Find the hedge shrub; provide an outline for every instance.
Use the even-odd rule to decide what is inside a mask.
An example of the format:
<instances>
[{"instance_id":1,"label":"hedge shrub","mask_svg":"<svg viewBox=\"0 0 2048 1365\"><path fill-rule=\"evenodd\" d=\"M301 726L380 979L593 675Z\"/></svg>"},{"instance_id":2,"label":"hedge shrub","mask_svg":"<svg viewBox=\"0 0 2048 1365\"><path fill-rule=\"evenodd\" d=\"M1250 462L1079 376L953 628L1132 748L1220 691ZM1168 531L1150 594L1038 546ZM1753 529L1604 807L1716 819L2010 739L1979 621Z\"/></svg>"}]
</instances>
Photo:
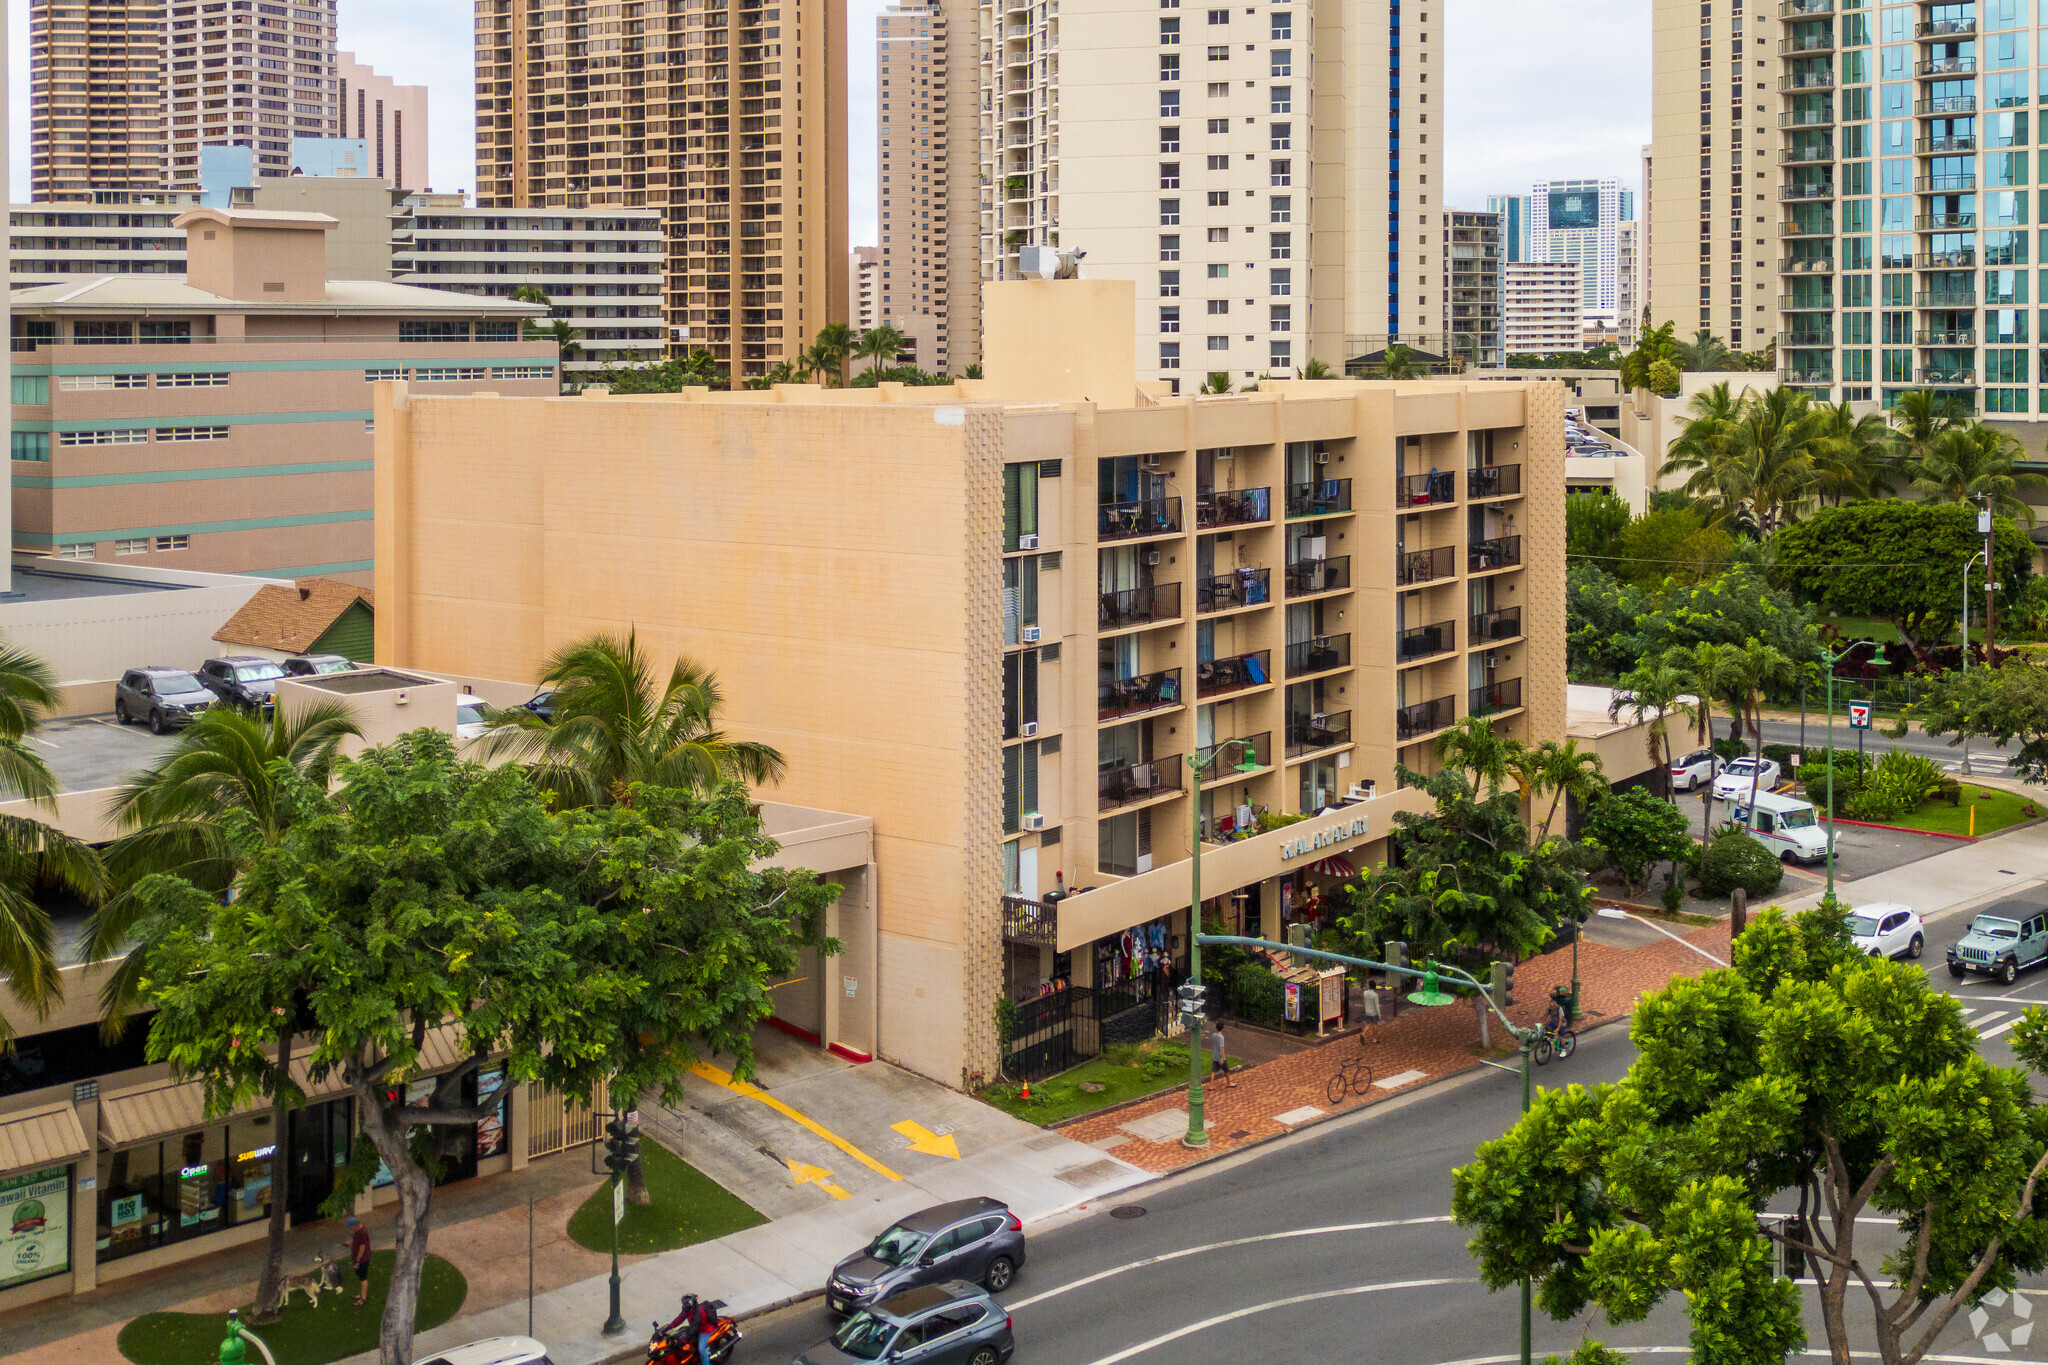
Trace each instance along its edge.
<instances>
[{"instance_id":1,"label":"hedge shrub","mask_svg":"<svg viewBox=\"0 0 2048 1365\"><path fill-rule=\"evenodd\" d=\"M1253 962L1239 964L1232 973L1229 985L1229 1000L1232 1012L1238 1017L1252 1024L1278 1025L1283 1021L1284 1005L1283 983L1268 967Z\"/></svg>"},{"instance_id":2,"label":"hedge shrub","mask_svg":"<svg viewBox=\"0 0 2048 1365\"><path fill-rule=\"evenodd\" d=\"M1707 848L1701 859L1700 882L1703 892L1712 897L1728 896L1739 887L1753 897L1766 896L1776 891L1782 880L1783 868L1776 856L1745 832L1736 830L1719 835Z\"/></svg>"}]
</instances>

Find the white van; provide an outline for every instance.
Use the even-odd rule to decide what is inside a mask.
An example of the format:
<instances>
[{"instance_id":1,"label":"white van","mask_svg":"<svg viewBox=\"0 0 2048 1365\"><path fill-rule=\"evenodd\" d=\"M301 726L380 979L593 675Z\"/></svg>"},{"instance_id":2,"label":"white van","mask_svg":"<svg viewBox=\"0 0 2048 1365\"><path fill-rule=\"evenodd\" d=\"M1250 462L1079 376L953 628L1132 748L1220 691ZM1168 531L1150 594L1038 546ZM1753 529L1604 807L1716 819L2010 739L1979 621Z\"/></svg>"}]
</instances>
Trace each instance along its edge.
<instances>
[{"instance_id":1,"label":"white van","mask_svg":"<svg viewBox=\"0 0 2048 1365\"><path fill-rule=\"evenodd\" d=\"M1747 824L1751 835L1787 862L1817 862L1825 859L1827 852L1827 832L1814 806L1801 798L1765 791L1758 791L1753 808L1744 801L1733 803L1731 817L1737 824Z\"/></svg>"}]
</instances>

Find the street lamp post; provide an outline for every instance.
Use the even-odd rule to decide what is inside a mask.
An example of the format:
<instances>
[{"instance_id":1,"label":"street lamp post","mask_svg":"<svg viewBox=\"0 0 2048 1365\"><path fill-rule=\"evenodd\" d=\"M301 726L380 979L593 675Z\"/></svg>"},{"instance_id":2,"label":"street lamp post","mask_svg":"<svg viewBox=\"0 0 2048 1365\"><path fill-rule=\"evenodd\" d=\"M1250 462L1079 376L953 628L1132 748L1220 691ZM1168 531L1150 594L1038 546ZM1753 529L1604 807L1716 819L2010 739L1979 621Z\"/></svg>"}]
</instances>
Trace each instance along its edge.
<instances>
[{"instance_id":1,"label":"street lamp post","mask_svg":"<svg viewBox=\"0 0 2048 1365\"><path fill-rule=\"evenodd\" d=\"M1832 738L1834 670L1837 664L1849 657L1855 648L1851 646L1833 654L1824 647L1820 649L1821 659L1826 671L1828 776L1826 786L1828 810L1828 825L1825 902L1834 902L1835 836L1834 764ZM1880 642L1870 662L1880 667L1888 662Z\"/></svg>"},{"instance_id":2,"label":"street lamp post","mask_svg":"<svg viewBox=\"0 0 2048 1365\"><path fill-rule=\"evenodd\" d=\"M1191 773L1191 857L1190 948L1188 982L1199 987L1202 977L1200 954L1203 900L1201 874L1203 837L1202 822L1202 769L1220 760L1234 745L1247 759L1238 766L1247 771L1259 766L1253 741L1233 738L1212 746L1206 754L1198 744L1186 759ZM1202 1077L1202 1014L1191 1010L1187 1018L1190 1059L1188 1102L1189 1126L1182 1143L1192 1149L1208 1145Z\"/></svg>"},{"instance_id":3,"label":"street lamp post","mask_svg":"<svg viewBox=\"0 0 2048 1365\"><path fill-rule=\"evenodd\" d=\"M1961 613L1959 620L1961 646L1960 670L1966 674L1968 666L1968 632L1969 598L1968 575L1971 568L1979 560L1985 558L1985 552L1980 550L1967 559L1962 571L1962 592ZM1968 733L1962 735L1961 773L1966 776L1973 775L1970 758Z\"/></svg>"}]
</instances>

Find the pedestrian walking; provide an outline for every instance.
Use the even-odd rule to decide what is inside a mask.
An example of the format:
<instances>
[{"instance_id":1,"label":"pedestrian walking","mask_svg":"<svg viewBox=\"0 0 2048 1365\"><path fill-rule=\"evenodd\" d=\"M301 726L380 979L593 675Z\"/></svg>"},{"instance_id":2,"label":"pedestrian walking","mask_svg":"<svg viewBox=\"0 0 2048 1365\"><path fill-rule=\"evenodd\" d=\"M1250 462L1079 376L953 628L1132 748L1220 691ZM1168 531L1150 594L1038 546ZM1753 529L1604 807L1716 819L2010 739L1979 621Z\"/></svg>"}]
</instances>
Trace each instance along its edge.
<instances>
[{"instance_id":1,"label":"pedestrian walking","mask_svg":"<svg viewBox=\"0 0 2048 1365\"><path fill-rule=\"evenodd\" d=\"M1210 1073L1212 1078L1221 1075L1227 1080L1228 1076L1228 1069L1224 1031L1219 1023L1212 1032L1211 1041L1212 1064Z\"/></svg>"},{"instance_id":2,"label":"pedestrian walking","mask_svg":"<svg viewBox=\"0 0 2048 1365\"><path fill-rule=\"evenodd\" d=\"M356 1306L365 1306L368 1297L371 1260L371 1238L366 1226L357 1217L351 1216L347 1220L347 1225L350 1230L349 1250L351 1259L359 1284L357 1295L353 1301Z\"/></svg>"}]
</instances>

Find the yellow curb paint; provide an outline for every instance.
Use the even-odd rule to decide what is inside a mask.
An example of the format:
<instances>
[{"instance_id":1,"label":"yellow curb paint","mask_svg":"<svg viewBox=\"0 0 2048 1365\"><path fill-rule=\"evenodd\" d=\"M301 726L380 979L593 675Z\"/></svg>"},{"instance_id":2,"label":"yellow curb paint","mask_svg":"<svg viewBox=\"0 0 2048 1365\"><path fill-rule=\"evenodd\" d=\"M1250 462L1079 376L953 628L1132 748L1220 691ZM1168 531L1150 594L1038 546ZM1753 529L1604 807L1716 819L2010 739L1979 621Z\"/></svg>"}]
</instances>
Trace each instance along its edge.
<instances>
[{"instance_id":1,"label":"yellow curb paint","mask_svg":"<svg viewBox=\"0 0 2048 1365\"><path fill-rule=\"evenodd\" d=\"M910 1140L909 1150L956 1160L961 1158L955 1138L950 1134L935 1134L914 1122L906 1121L892 1125L892 1129Z\"/></svg>"},{"instance_id":2,"label":"yellow curb paint","mask_svg":"<svg viewBox=\"0 0 2048 1365\"><path fill-rule=\"evenodd\" d=\"M786 1158L785 1163L792 1175L794 1185L800 1187L806 1184L815 1185L836 1200L844 1200L850 1197L848 1192L831 1181L832 1171Z\"/></svg>"},{"instance_id":3,"label":"yellow curb paint","mask_svg":"<svg viewBox=\"0 0 2048 1365\"><path fill-rule=\"evenodd\" d=\"M740 1096L757 1100L838 1148L889 1180L899 1181L904 1178L836 1134L750 1083L734 1080L730 1074L703 1062L693 1064L692 1073Z\"/></svg>"}]
</instances>

